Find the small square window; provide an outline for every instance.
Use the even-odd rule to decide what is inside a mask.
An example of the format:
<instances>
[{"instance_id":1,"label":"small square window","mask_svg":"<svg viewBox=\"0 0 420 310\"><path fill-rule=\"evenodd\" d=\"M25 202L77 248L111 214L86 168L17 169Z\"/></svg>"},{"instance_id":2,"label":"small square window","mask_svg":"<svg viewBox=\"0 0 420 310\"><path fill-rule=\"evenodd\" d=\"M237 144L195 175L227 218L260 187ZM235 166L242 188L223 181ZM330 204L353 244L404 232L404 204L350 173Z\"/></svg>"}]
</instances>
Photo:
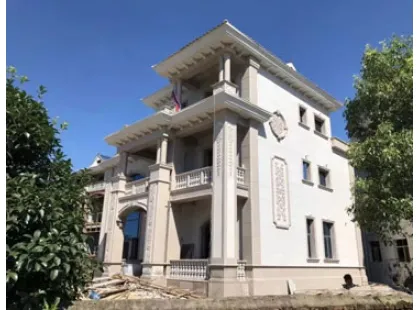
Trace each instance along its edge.
<instances>
[{"instance_id":1,"label":"small square window","mask_svg":"<svg viewBox=\"0 0 420 310\"><path fill-rule=\"evenodd\" d=\"M382 260L380 245L379 241L371 241L370 244L371 254L371 258L373 262L381 262Z\"/></svg>"},{"instance_id":2,"label":"small square window","mask_svg":"<svg viewBox=\"0 0 420 310\"><path fill-rule=\"evenodd\" d=\"M329 171L323 168L319 168L318 170L319 178L319 185L323 186L324 187L330 188L330 182Z\"/></svg>"},{"instance_id":3,"label":"small square window","mask_svg":"<svg viewBox=\"0 0 420 310\"><path fill-rule=\"evenodd\" d=\"M318 117L315 117L315 131L316 131L320 133L325 134L325 121Z\"/></svg>"},{"instance_id":4,"label":"small square window","mask_svg":"<svg viewBox=\"0 0 420 310\"><path fill-rule=\"evenodd\" d=\"M309 181L311 181L312 180L310 168L310 163L306 161L303 161L302 163L303 175L303 179Z\"/></svg>"},{"instance_id":5,"label":"small square window","mask_svg":"<svg viewBox=\"0 0 420 310\"><path fill-rule=\"evenodd\" d=\"M304 107L300 107L299 110L299 119L300 123L305 124L306 124L306 109Z\"/></svg>"},{"instance_id":6,"label":"small square window","mask_svg":"<svg viewBox=\"0 0 420 310\"><path fill-rule=\"evenodd\" d=\"M331 259L335 258L334 239L334 228L333 223L329 222L323 222L323 228L324 242L324 246L325 258L327 259Z\"/></svg>"},{"instance_id":7,"label":"small square window","mask_svg":"<svg viewBox=\"0 0 420 310\"><path fill-rule=\"evenodd\" d=\"M397 252L399 261L402 262L409 262L410 260L410 256L408 244L406 239L399 239L395 241L396 245Z\"/></svg>"}]
</instances>

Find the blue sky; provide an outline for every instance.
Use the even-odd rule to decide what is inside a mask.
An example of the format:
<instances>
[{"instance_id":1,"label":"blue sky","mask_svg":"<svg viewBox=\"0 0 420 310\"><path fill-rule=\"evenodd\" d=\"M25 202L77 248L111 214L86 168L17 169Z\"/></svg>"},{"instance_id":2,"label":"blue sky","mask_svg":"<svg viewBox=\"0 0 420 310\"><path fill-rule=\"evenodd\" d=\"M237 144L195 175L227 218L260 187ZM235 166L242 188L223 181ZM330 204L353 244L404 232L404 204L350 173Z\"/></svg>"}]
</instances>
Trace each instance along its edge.
<instances>
[{"instance_id":1,"label":"blue sky","mask_svg":"<svg viewBox=\"0 0 420 310\"><path fill-rule=\"evenodd\" d=\"M113 147L107 146L103 138L109 134L152 113L139 99L166 85L167 81L156 74L150 67L190 41L226 19L286 62L293 62L299 72L341 101L353 95L353 75L359 72L362 53L367 43L374 45L393 34L412 34L412 1L371 0L333 1L259 1L150 1L130 0L116 1L104 0L100 1L15 0L7 2L7 65L14 65L21 74L27 75L31 81L26 88L33 92L40 83L48 88L45 102L51 117L59 116L59 120L69 122L69 128L61 137L65 153L71 158L76 169L89 165L97 152L112 155L116 152ZM347 139L341 110L332 115L333 134L339 138Z\"/></svg>"}]
</instances>

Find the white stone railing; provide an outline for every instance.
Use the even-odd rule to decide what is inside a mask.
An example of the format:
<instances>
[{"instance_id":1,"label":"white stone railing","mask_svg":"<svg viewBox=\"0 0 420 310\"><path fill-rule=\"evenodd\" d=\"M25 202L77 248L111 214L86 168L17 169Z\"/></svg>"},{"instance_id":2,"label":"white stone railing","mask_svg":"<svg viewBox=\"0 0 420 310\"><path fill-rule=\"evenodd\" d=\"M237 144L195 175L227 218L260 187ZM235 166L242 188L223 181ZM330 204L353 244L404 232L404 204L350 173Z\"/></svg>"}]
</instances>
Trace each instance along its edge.
<instances>
[{"instance_id":1,"label":"white stone railing","mask_svg":"<svg viewBox=\"0 0 420 310\"><path fill-rule=\"evenodd\" d=\"M246 280L246 274L245 270L246 262L247 261L241 260L238 261L237 270L237 279L240 280Z\"/></svg>"},{"instance_id":2,"label":"white stone railing","mask_svg":"<svg viewBox=\"0 0 420 310\"><path fill-rule=\"evenodd\" d=\"M246 171L245 168L239 167L237 167L237 184L240 185L245 185L245 175Z\"/></svg>"},{"instance_id":3,"label":"white stone railing","mask_svg":"<svg viewBox=\"0 0 420 310\"><path fill-rule=\"evenodd\" d=\"M95 191L104 190L105 188L105 181L103 180L101 181L97 181L88 185L86 188L86 191L90 192Z\"/></svg>"},{"instance_id":4,"label":"white stone railing","mask_svg":"<svg viewBox=\"0 0 420 310\"><path fill-rule=\"evenodd\" d=\"M148 190L149 178L144 178L142 179L133 181L126 183L125 190L125 194L128 195L132 195L146 193Z\"/></svg>"},{"instance_id":5,"label":"white stone railing","mask_svg":"<svg viewBox=\"0 0 420 310\"><path fill-rule=\"evenodd\" d=\"M187 279L204 280L208 279L208 259L184 259L180 260L170 260L170 277L176 279Z\"/></svg>"},{"instance_id":6,"label":"white stone railing","mask_svg":"<svg viewBox=\"0 0 420 310\"><path fill-rule=\"evenodd\" d=\"M205 184L210 184L212 180L212 167L207 167L203 168L190 171L176 175L175 180L175 189L183 189L197 186Z\"/></svg>"}]
</instances>

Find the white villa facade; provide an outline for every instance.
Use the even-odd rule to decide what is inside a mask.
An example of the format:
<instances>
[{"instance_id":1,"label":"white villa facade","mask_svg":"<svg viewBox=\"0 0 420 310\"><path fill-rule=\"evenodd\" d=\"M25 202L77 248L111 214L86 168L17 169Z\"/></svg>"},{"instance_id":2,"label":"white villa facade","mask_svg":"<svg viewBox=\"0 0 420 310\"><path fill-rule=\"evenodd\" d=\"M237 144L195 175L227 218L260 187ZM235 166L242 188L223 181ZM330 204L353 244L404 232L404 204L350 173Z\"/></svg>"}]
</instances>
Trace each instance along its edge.
<instances>
[{"instance_id":1,"label":"white villa facade","mask_svg":"<svg viewBox=\"0 0 420 310\"><path fill-rule=\"evenodd\" d=\"M298 290L342 288L344 274L350 274L357 285L367 283L363 261L363 248L360 230L345 211L352 201L350 188L354 172L348 163L345 143L331 136L330 113L340 108L340 103L299 74L291 64L287 65L229 23L225 21L152 68L172 84L143 99L145 104L155 109L156 113L106 137L106 142L117 148L117 155L111 158L97 157L89 170L98 179L88 189L103 206L98 215L89 218L86 229L97 237L96 253L110 275L123 271L143 276L164 284L193 289L214 297L252 295L285 294L294 287ZM180 111L175 111L171 96L174 84L183 106Z\"/></svg>"}]
</instances>

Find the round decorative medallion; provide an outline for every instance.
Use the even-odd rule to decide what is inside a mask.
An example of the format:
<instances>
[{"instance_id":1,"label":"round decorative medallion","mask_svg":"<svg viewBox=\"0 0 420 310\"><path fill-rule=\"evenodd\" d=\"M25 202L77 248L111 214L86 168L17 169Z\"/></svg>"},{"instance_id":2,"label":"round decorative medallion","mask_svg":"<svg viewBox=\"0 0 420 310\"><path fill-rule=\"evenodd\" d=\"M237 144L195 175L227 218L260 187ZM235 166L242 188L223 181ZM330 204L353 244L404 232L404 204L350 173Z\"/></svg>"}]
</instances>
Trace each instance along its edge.
<instances>
[{"instance_id":1,"label":"round decorative medallion","mask_svg":"<svg viewBox=\"0 0 420 310\"><path fill-rule=\"evenodd\" d=\"M279 142L283 139L284 139L287 134L288 129L284 118L280 112L281 111L277 110L273 114L269 122L270 127L275 137L277 138L278 142Z\"/></svg>"}]
</instances>

